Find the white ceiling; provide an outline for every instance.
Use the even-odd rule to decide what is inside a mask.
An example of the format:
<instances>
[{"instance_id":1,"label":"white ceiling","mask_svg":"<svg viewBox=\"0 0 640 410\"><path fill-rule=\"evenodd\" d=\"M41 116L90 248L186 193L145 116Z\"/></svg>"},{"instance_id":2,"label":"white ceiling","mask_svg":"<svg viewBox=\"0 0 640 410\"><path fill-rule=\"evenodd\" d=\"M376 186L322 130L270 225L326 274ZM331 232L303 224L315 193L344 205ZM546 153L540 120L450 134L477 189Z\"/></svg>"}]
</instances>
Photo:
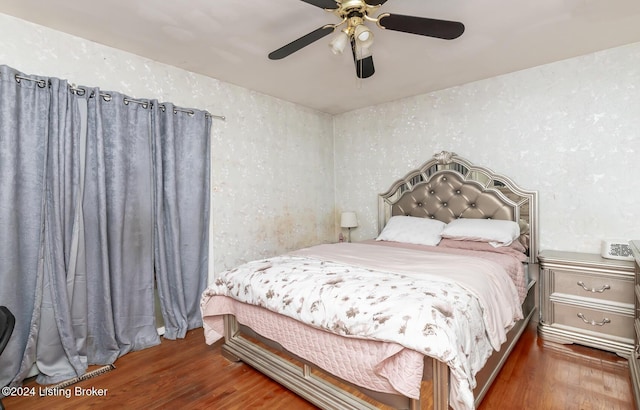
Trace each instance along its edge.
<instances>
[{"instance_id":1,"label":"white ceiling","mask_svg":"<svg viewBox=\"0 0 640 410\"><path fill-rule=\"evenodd\" d=\"M604 49L640 41L640 0L482 0L389 0L378 11L463 22L467 28L462 36L454 40L443 40L381 29L368 22L376 38L372 48L376 72L370 79L357 80L351 53L334 56L328 46L332 36L328 36L281 60L273 61L267 58L268 53L326 24L340 22L335 15L299 0L182 0L178 1L158 0L0 0L0 12L178 67L332 114L446 88Z\"/></svg>"}]
</instances>

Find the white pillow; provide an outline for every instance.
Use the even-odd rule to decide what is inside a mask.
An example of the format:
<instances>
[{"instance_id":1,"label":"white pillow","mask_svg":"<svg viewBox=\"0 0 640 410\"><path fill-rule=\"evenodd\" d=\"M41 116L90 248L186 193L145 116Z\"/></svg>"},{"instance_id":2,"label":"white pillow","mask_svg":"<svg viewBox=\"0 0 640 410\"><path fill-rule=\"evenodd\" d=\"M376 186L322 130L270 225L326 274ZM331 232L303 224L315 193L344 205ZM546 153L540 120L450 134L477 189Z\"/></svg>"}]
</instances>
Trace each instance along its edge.
<instances>
[{"instance_id":1,"label":"white pillow","mask_svg":"<svg viewBox=\"0 0 640 410\"><path fill-rule=\"evenodd\" d=\"M440 220L407 216L394 216L389 219L381 234L375 239L379 241L387 241L436 246L441 240L441 233L446 224Z\"/></svg>"},{"instance_id":2,"label":"white pillow","mask_svg":"<svg viewBox=\"0 0 640 410\"><path fill-rule=\"evenodd\" d=\"M443 238L487 242L495 247L508 246L520 236L519 224L513 221L490 219L479 219L461 218L452 221L446 225L441 234Z\"/></svg>"}]
</instances>

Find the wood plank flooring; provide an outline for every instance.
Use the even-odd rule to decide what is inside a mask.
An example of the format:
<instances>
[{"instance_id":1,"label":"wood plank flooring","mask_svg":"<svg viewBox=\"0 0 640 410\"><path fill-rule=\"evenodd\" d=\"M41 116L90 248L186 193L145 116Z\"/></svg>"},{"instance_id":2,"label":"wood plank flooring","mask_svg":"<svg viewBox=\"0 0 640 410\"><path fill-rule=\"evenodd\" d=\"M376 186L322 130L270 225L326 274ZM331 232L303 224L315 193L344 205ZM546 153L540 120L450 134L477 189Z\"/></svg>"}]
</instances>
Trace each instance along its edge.
<instances>
[{"instance_id":1,"label":"wood plank flooring","mask_svg":"<svg viewBox=\"0 0 640 410\"><path fill-rule=\"evenodd\" d=\"M2 400L7 410L74 409L215 409L315 409L315 407L244 364L227 362L220 354L220 346L205 345L202 329L189 331L185 339L176 341L163 340L161 345L124 356L116 362L116 369L68 387L69 398L65 391L56 396L39 396L39 386L31 379L24 385L34 388L35 397L9 397ZM545 342L537 337L535 323L531 323L528 327L478 410L509 409L581 410L598 409L630 410L635 408L630 382L627 361L611 353L574 345L561 345ZM101 389L105 396L88 396L92 388L95 394Z\"/></svg>"}]
</instances>

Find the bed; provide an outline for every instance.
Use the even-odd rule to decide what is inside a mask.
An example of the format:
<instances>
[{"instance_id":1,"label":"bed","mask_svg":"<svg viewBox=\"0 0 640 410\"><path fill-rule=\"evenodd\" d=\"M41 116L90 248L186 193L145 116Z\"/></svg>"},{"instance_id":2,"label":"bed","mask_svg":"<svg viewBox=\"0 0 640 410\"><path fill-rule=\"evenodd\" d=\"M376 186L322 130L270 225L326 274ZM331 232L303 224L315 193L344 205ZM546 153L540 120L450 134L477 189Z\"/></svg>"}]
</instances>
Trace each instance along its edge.
<instances>
[{"instance_id":1,"label":"bed","mask_svg":"<svg viewBox=\"0 0 640 410\"><path fill-rule=\"evenodd\" d=\"M537 249L538 243L537 192L520 188L510 178L473 164L451 152L442 152L395 182L385 193L379 195L377 238L355 243L324 244L261 260L252 261L218 275L203 294L201 306L207 344L225 337L222 351L226 358L245 362L321 408L334 409L395 408L474 409L483 398L536 309Z\"/></svg>"}]
</instances>

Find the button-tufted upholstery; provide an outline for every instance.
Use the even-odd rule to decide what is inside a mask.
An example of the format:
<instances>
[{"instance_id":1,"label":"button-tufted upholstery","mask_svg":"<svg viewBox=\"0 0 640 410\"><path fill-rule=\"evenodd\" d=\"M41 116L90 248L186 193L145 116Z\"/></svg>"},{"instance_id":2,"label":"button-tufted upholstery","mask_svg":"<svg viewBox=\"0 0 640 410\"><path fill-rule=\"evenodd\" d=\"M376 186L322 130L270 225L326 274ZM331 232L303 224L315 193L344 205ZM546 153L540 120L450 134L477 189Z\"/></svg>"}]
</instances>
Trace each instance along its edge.
<instances>
[{"instance_id":1,"label":"button-tufted upholstery","mask_svg":"<svg viewBox=\"0 0 640 410\"><path fill-rule=\"evenodd\" d=\"M432 218L447 222L457 218L480 218L510 220L514 220L514 207L506 204L496 191L484 190L480 185L469 181L464 181L458 173L452 172L442 172L433 176L429 181L415 185L410 192L405 192L401 198L392 206L392 215L401 215Z\"/></svg>"}]
</instances>

